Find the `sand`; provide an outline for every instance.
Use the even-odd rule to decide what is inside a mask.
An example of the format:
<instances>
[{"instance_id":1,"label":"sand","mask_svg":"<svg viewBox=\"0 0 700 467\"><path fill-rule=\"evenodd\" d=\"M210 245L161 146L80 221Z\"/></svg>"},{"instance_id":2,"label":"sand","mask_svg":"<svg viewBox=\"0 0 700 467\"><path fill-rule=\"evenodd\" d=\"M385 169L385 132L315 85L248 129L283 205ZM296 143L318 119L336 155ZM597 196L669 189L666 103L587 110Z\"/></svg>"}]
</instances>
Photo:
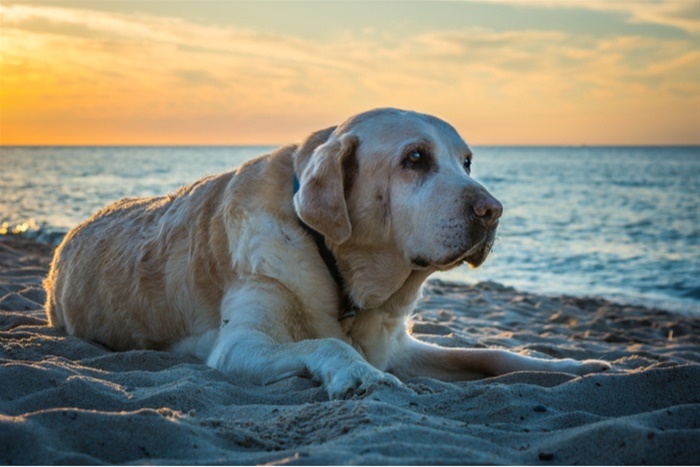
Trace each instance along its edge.
<instances>
[{"instance_id":1,"label":"sand","mask_svg":"<svg viewBox=\"0 0 700 467\"><path fill-rule=\"evenodd\" d=\"M49 328L43 308L44 294L41 286L50 258L51 246L9 237L0 238L0 463L7 464L488 464L700 464L700 319L654 309L619 305L593 298L549 297L524 293L492 282L472 286L433 281L428 284L416 317L415 333L425 340L447 346L504 347L544 357L600 358L614 363L613 371L586 376L524 372L473 382L447 383L425 378L408 381L405 388L380 388L363 398L331 402L322 388L305 378L292 378L264 387L246 385L192 359L166 352L148 351L115 352Z\"/></svg>"}]
</instances>

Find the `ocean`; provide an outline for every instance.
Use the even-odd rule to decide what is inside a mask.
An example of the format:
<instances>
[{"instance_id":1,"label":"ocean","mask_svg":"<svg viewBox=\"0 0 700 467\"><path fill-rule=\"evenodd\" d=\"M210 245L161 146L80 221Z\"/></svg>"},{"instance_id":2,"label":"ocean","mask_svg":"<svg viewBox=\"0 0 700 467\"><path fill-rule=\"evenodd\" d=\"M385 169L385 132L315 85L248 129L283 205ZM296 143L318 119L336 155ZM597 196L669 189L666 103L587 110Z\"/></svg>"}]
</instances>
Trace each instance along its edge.
<instances>
[{"instance_id":1,"label":"ocean","mask_svg":"<svg viewBox=\"0 0 700 467\"><path fill-rule=\"evenodd\" d=\"M556 295L597 296L618 302L640 304L700 316L700 147L474 147L473 176L503 203L504 210L494 251L484 265L474 270L463 267L436 276L464 282L494 281L526 291ZM166 194L205 175L226 171L257 155L271 151L274 147L1 147L0 152L0 234L21 235L55 243L71 228L106 204L125 196L149 196Z\"/></svg>"}]
</instances>

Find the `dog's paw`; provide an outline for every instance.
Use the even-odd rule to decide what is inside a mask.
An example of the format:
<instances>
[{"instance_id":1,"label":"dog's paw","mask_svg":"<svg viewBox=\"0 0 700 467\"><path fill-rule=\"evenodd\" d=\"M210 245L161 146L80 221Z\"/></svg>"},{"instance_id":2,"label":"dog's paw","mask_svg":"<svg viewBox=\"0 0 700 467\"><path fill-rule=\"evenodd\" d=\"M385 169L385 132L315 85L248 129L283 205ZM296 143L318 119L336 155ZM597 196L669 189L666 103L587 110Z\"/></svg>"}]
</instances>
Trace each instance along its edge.
<instances>
[{"instance_id":1,"label":"dog's paw","mask_svg":"<svg viewBox=\"0 0 700 467\"><path fill-rule=\"evenodd\" d=\"M402 387L403 385L395 376L381 371L366 363L360 363L358 362L340 370L335 373L325 385L331 399L349 399L355 397L363 397L369 394L381 386L390 387Z\"/></svg>"},{"instance_id":2,"label":"dog's paw","mask_svg":"<svg viewBox=\"0 0 700 467\"><path fill-rule=\"evenodd\" d=\"M575 373L579 375L583 375L610 370L612 367L608 362L597 360L586 360L581 362L577 362L579 366Z\"/></svg>"},{"instance_id":3,"label":"dog's paw","mask_svg":"<svg viewBox=\"0 0 700 467\"><path fill-rule=\"evenodd\" d=\"M553 370L560 371L581 376L592 373L605 371L611 369L611 365L606 362L598 360L591 360L579 361L571 359L562 359L560 360L554 360L554 366Z\"/></svg>"}]
</instances>

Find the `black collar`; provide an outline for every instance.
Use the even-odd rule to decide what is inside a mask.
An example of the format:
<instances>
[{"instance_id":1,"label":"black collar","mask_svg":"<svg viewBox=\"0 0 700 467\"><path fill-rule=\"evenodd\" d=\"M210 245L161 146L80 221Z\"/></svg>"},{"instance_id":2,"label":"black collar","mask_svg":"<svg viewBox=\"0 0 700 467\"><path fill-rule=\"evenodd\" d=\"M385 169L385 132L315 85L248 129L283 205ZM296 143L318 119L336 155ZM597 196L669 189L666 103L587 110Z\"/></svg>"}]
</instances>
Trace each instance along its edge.
<instances>
[{"instance_id":1,"label":"black collar","mask_svg":"<svg viewBox=\"0 0 700 467\"><path fill-rule=\"evenodd\" d=\"M311 228L300 219L298 219L301 226L313 239L317 246L319 253L332 277L338 286L341 300L341 313L339 317L339 321L355 316L359 308L352 300L347 292L344 280L339 270L336 258L326 245L324 236L319 232ZM293 193L296 194L300 187L299 181L295 172L294 175L294 188Z\"/></svg>"}]
</instances>

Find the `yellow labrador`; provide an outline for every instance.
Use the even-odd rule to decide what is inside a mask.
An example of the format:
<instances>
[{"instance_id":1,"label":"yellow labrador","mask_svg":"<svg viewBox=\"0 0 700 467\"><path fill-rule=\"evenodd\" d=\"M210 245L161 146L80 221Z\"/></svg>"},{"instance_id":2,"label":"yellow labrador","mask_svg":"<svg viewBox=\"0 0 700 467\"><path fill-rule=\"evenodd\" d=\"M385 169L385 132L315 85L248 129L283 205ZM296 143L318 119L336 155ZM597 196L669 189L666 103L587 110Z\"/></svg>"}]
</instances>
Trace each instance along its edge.
<instances>
[{"instance_id":1,"label":"yellow labrador","mask_svg":"<svg viewBox=\"0 0 700 467\"><path fill-rule=\"evenodd\" d=\"M451 125L434 117L395 109L379 109L356 115L339 126L313 133L303 144L288 146L246 163L237 170L205 178L164 197L124 199L111 204L71 231L57 250L45 285L48 294L46 309L51 324L77 336L97 341L117 350L140 348L165 349L196 355L209 365L240 379L265 384L296 375L306 375L322 383L332 398L364 393L375 384L398 385L400 380L422 375L447 380L465 380L523 370L568 372L581 375L610 368L606 362L538 359L496 349L450 349L424 343L410 336L406 322L419 296L421 285L431 273L468 263L475 267L487 259L503 207L486 189L470 177L471 151Z\"/></svg>"}]
</instances>

